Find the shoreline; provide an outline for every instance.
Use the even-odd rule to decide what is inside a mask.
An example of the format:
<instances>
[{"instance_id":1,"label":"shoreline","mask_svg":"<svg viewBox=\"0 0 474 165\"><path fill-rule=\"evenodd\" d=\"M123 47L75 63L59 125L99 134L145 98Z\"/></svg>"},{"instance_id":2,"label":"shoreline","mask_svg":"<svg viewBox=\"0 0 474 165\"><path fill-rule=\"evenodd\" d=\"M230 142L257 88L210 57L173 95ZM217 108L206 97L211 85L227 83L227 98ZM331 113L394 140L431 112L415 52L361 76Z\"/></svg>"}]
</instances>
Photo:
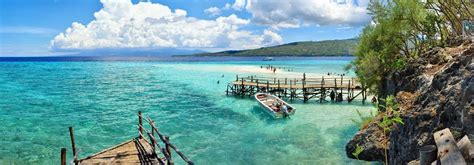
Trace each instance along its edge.
<instances>
[{"instance_id":1,"label":"shoreline","mask_svg":"<svg viewBox=\"0 0 474 165\"><path fill-rule=\"evenodd\" d=\"M21 61L30 62L56 62L95 61L135 61L152 62L156 61L165 62L202 62L207 61L211 62L230 61L253 61L272 62L270 61L263 61L262 56L222 56L218 57L206 56L182 56L178 57L174 56L148 56L145 55L141 56L55 56L33 57L0 57L0 62L23 62ZM328 59L335 59L333 60L346 59L351 60L355 58L354 56L282 56L278 57L274 57L273 61L288 60L302 60L309 59L307 60Z\"/></svg>"}]
</instances>

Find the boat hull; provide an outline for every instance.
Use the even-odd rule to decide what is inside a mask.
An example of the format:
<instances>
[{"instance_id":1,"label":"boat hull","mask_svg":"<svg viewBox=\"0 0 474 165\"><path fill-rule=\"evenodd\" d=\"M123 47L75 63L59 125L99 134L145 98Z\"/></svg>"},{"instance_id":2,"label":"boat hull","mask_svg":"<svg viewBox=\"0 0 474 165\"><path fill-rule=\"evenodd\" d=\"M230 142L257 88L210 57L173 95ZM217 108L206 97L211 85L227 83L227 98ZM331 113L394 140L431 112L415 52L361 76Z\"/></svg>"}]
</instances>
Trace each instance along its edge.
<instances>
[{"instance_id":1,"label":"boat hull","mask_svg":"<svg viewBox=\"0 0 474 165\"><path fill-rule=\"evenodd\" d=\"M282 118L286 116L281 112L275 110L275 108L270 107L272 103L278 101L276 102L284 103L288 108L288 112L289 110L288 116L290 116L294 114L296 110L293 106L287 103L281 99L273 95L265 93L257 93L256 95L255 93L255 98L259 103L260 106L270 115L275 118Z\"/></svg>"}]
</instances>

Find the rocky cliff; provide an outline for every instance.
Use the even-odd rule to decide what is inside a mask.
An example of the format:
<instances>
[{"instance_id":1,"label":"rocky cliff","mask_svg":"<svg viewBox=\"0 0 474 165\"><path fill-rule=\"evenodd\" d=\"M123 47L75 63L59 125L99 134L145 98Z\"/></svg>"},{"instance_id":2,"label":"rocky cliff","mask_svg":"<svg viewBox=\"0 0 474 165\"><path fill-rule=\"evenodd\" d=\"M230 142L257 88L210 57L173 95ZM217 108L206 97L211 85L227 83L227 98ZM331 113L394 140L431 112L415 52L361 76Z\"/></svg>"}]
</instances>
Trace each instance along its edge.
<instances>
[{"instance_id":1,"label":"rocky cliff","mask_svg":"<svg viewBox=\"0 0 474 165\"><path fill-rule=\"evenodd\" d=\"M474 63L473 59L474 53L474 44L468 41L458 46L443 48L434 48L416 59L409 61L406 68L400 71L396 71L386 78L385 84L383 84L383 93L395 95L397 101L400 105L399 109L400 115L404 122L393 127L388 135L389 138L385 138L383 131L377 124L382 120L380 115L376 117L365 129L361 130L350 140L346 146L346 152L348 157L355 158L352 154L358 145L364 149L358 156L360 160L377 161L385 161L385 156L384 152L387 147L388 153L389 164L405 164L412 160L418 159L419 148L425 145L434 144L433 133L444 128L450 128L454 133L455 138L459 138L466 134L474 140ZM388 139L388 145L384 145Z\"/></svg>"}]
</instances>

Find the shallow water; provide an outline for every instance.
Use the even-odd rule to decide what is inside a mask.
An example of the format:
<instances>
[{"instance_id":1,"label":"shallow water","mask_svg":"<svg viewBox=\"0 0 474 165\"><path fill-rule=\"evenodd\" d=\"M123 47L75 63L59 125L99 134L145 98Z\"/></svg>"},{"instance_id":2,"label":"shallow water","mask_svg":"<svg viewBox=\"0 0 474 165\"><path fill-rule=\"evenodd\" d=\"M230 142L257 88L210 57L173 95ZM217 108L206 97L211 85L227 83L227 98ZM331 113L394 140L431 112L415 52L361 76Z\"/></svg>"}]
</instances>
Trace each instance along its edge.
<instances>
[{"instance_id":1,"label":"shallow water","mask_svg":"<svg viewBox=\"0 0 474 165\"><path fill-rule=\"evenodd\" d=\"M363 162L346 158L344 148L345 144L357 130L357 125L350 119L358 119L357 110L367 115L373 108L369 105L362 105L360 100L352 103L318 103L314 100L306 104L296 101L292 103L297 109L296 114L289 119L277 120L270 118L252 98L239 98L225 95L226 83L235 79L235 74L272 75L260 70L260 65L272 64L276 66L293 68L295 76L304 72L313 75L322 75L332 72L343 73L342 69L351 59L330 59L291 60L264 62L258 60L214 62L165 62L159 61L147 62L141 61L119 62L115 61L83 62L0 62L0 164L14 163L21 164L58 164L60 148L68 148L68 158L72 158L70 146L68 127L73 125L79 155L83 157L137 136L136 124L137 120L136 113L140 111L154 119L162 132L170 136L171 141L197 164L284 164L297 162L304 164L358 164ZM238 68L251 68L242 70ZM276 73L280 75L289 73Z\"/></svg>"}]
</instances>

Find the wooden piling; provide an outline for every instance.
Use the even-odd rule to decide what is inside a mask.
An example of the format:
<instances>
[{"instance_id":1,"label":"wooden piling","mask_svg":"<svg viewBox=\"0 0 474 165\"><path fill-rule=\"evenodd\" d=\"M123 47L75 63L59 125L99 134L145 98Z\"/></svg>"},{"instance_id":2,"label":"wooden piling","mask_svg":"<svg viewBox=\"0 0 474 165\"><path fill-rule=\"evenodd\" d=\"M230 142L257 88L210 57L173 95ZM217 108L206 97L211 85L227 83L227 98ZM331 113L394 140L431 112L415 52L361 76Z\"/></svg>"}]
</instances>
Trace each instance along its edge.
<instances>
[{"instance_id":1,"label":"wooden piling","mask_svg":"<svg viewBox=\"0 0 474 165\"><path fill-rule=\"evenodd\" d=\"M79 164L78 163L77 158L77 154L75 144L74 138L73 129L72 127L69 127L70 136L72 148L73 154L73 160L75 165Z\"/></svg>"},{"instance_id":2,"label":"wooden piling","mask_svg":"<svg viewBox=\"0 0 474 165\"><path fill-rule=\"evenodd\" d=\"M267 87L266 88L267 92L271 91L269 89L269 84L268 80L266 85Z\"/></svg>"},{"instance_id":3,"label":"wooden piling","mask_svg":"<svg viewBox=\"0 0 474 165\"><path fill-rule=\"evenodd\" d=\"M243 98L245 94L245 89L244 82L244 78L242 78L241 81L241 97Z\"/></svg>"},{"instance_id":4,"label":"wooden piling","mask_svg":"<svg viewBox=\"0 0 474 165\"><path fill-rule=\"evenodd\" d=\"M324 93L322 92L326 92L324 90L324 77L323 75L320 87L320 103L324 102L323 101Z\"/></svg>"},{"instance_id":5,"label":"wooden piling","mask_svg":"<svg viewBox=\"0 0 474 165\"><path fill-rule=\"evenodd\" d=\"M257 87L256 91L259 92L260 92L259 86L259 82L257 78L256 80Z\"/></svg>"},{"instance_id":6,"label":"wooden piling","mask_svg":"<svg viewBox=\"0 0 474 165\"><path fill-rule=\"evenodd\" d=\"M292 80L290 80L290 99L292 102L294 95L293 97L292 86Z\"/></svg>"},{"instance_id":7,"label":"wooden piling","mask_svg":"<svg viewBox=\"0 0 474 165\"><path fill-rule=\"evenodd\" d=\"M278 97L281 97L281 90L280 85L280 81L278 78Z\"/></svg>"},{"instance_id":8,"label":"wooden piling","mask_svg":"<svg viewBox=\"0 0 474 165\"><path fill-rule=\"evenodd\" d=\"M347 101L350 102L351 98L350 100L351 96L350 95L350 91L351 87L350 89L351 80L349 80L347 89L347 93L348 97L347 96Z\"/></svg>"},{"instance_id":9,"label":"wooden piling","mask_svg":"<svg viewBox=\"0 0 474 165\"><path fill-rule=\"evenodd\" d=\"M66 148L61 148L61 165L66 165Z\"/></svg>"}]
</instances>

